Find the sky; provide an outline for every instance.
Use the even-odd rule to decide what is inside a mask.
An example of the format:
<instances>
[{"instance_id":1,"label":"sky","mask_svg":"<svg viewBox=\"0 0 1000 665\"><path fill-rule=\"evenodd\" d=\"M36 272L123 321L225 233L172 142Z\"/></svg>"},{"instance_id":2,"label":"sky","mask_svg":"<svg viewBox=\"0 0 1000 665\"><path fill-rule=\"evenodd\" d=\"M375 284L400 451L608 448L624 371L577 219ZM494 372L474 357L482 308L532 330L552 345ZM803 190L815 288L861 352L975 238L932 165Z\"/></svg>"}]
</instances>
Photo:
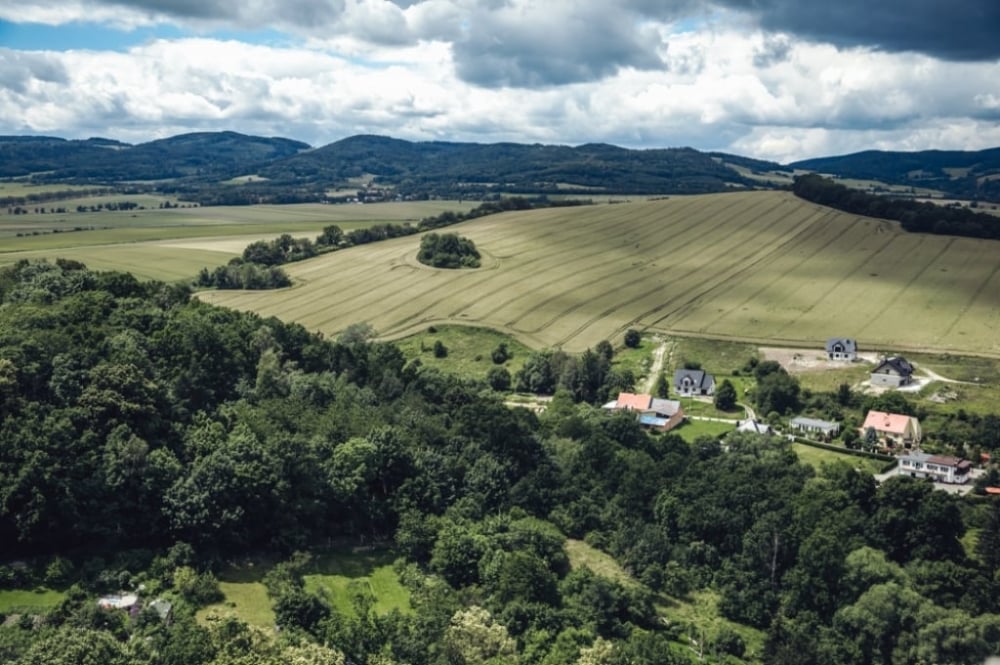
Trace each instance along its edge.
<instances>
[{"instance_id":1,"label":"sky","mask_svg":"<svg viewBox=\"0 0 1000 665\"><path fill-rule=\"evenodd\" d=\"M632 148L697 147L783 162L867 150L978 149L1000 146L1000 0L417 0L0 0L0 134L41 134L75 138L102 137L136 143L187 132L227 130L302 140L316 147L356 134L380 134L410 140L579 144L599 141Z\"/></svg>"}]
</instances>

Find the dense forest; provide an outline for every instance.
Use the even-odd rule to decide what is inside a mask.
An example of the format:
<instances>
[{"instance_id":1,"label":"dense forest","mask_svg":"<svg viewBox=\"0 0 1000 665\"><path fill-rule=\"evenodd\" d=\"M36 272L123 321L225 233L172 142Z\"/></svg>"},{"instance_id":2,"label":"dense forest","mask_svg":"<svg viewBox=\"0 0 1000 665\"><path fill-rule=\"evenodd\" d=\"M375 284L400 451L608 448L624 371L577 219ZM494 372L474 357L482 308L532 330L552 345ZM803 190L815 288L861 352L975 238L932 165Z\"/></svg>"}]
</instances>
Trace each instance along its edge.
<instances>
[{"instance_id":1,"label":"dense forest","mask_svg":"<svg viewBox=\"0 0 1000 665\"><path fill-rule=\"evenodd\" d=\"M968 208L942 206L931 203L871 194L847 187L827 178L812 174L796 177L792 188L795 195L810 201L855 214L899 221L905 231L917 233L930 233L992 239L1000 239L1000 218L986 213L980 213Z\"/></svg>"},{"instance_id":2,"label":"dense forest","mask_svg":"<svg viewBox=\"0 0 1000 665\"><path fill-rule=\"evenodd\" d=\"M610 416L586 402L591 395L559 391L543 415L504 405L502 396L483 383L448 376L406 360L394 345L372 341L370 328L358 324L331 341L298 326L201 304L184 287L136 280L127 274L91 272L78 263L53 263L19 263L0 272L0 485L0 587L46 582L70 585L65 601L40 620L0 627L0 662L145 664L344 663L436 665L601 663L665 665L694 662L700 653L710 662L823 663L973 663L1000 649L1000 502L957 498L911 478L894 478L880 485L844 463L817 470L801 464L786 442L750 434L687 443L676 435L647 433L628 415ZM398 573L411 590L414 613L377 614L362 601L349 617L302 584L303 560L332 542L382 543L399 553ZM280 632L266 635L232 619L207 625L192 618L195 607L218 598L212 574L229 557L264 551L281 561L265 578ZM670 614L671 603L706 589L718 594L721 615L765 632L763 652L750 653L739 633L725 627L699 636ZM140 586L172 593L178 609L169 624L146 612L136 618L95 608L95 593ZM612 555L637 581L630 585L568 563L566 538L579 539ZM611 349L603 345L592 354L599 365ZM975 546L962 547L969 528L976 529Z\"/></svg>"}]
</instances>

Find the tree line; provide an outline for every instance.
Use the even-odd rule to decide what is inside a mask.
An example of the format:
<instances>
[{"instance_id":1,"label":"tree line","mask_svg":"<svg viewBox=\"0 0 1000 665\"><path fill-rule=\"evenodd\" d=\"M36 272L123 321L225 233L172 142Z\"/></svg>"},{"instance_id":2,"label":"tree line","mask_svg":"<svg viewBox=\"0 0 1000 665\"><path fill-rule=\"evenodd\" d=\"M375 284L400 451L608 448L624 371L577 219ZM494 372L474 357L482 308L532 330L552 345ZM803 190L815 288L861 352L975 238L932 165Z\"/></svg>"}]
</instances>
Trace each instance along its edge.
<instances>
[{"instance_id":1,"label":"tree line","mask_svg":"<svg viewBox=\"0 0 1000 665\"><path fill-rule=\"evenodd\" d=\"M942 206L931 203L870 194L850 188L815 174L795 176L792 190L795 195L812 202L832 207L850 213L898 221L905 231L917 233L928 233L990 239L1000 239L1000 219L990 214L977 212L969 208Z\"/></svg>"}]
</instances>

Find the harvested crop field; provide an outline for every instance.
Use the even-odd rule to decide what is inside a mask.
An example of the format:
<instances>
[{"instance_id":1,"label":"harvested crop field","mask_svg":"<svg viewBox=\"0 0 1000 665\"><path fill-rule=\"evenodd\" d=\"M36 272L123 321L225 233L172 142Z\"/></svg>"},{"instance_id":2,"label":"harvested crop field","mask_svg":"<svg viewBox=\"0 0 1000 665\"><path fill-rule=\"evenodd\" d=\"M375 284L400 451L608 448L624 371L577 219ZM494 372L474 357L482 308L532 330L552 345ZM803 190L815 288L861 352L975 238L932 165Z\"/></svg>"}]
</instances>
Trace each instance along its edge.
<instances>
[{"instance_id":1,"label":"harvested crop field","mask_svg":"<svg viewBox=\"0 0 1000 665\"><path fill-rule=\"evenodd\" d=\"M678 197L658 201L504 213L449 228L473 240L484 256L483 269L457 271L432 269L415 262L419 235L341 251L285 268L298 285L275 292L207 292L200 295L206 301L274 315L332 335L354 322L369 321L384 337L403 337L434 323L451 322L487 326L510 333L532 346L581 350L632 327L682 334L791 345L818 345L830 335L857 337L867 348L1000 353L1000 339L994 333L1000 322L1000 242L903 233L896 224L819 207L781 191Z\"/></svg>"}]
</instances>

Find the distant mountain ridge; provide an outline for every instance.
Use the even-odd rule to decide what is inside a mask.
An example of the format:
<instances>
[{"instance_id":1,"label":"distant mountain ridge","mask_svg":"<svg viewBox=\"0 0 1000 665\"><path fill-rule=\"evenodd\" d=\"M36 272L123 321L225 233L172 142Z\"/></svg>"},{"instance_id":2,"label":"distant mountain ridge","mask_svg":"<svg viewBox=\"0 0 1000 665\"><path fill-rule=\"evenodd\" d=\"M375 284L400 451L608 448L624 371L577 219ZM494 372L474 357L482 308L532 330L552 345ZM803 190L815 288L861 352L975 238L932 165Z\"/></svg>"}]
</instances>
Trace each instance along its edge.
<instances>
[{"instance_id":1,"label":"distant mountain ridge","mask_svg":"<svg viewBox=\"0 0 1000 665\"><path fill-rule=\"evenodd\" d=\"M1000 148L972 152L954 151L891 152L875 151L798 161L786 166L749 157L684 148L630 149L598 142L575 146L510 143L414 142L384 136L356 135L316 148L288 138L268 138L225 131L189 133L134 145L104 138L73 140L44 136L0 136L0 177L31 177L34 181L106 184L140 181L160 181L172 191L205 203L289 202L323 200L329 190L360 188L368 181L402 196L437 196L478 198L492 193L565 194L584 196L591 194L692 194L777 186L789 182L789 170L802 169L848 178L879 180L888 184L936 189L954 197L1000 201ZM244 174L261 176L241 183L239 188L222 183Z\"/></svg>"},{"instance_id":2,"label":"distant mountain ridge","mask_svg":"<svg viewBox=\"0 0 1000 665\"><path fill-rule=\"evenodd\" d=\"M792 163L788 167L848 178L876 180L891 184L940 190L956 198L1000 201L1000 147L976 151L954 151L932 150L908 152L870 150L841 156L815 158Z\"/></svg>"},{"instance_id":3,"label":"distant mountain ridge","mask_svg":"<svg viewBox=\"0 0 1000 665\"><path fill-rule=\"evenodd\" d=\"M382 182L393 185L404 194L414 190L443 189L479 192L486 190L499 191L542 192L561 191L621 193L689 193L727 190L734 184L741 187L753 184L704 153L688 148L633 150L605 144L587 144L576 146L505 143L411 142L386 137L361 135L351 137L271 164L262 174L274 180L327 182L374 175Z\"/></svg>"}]
</instances>

